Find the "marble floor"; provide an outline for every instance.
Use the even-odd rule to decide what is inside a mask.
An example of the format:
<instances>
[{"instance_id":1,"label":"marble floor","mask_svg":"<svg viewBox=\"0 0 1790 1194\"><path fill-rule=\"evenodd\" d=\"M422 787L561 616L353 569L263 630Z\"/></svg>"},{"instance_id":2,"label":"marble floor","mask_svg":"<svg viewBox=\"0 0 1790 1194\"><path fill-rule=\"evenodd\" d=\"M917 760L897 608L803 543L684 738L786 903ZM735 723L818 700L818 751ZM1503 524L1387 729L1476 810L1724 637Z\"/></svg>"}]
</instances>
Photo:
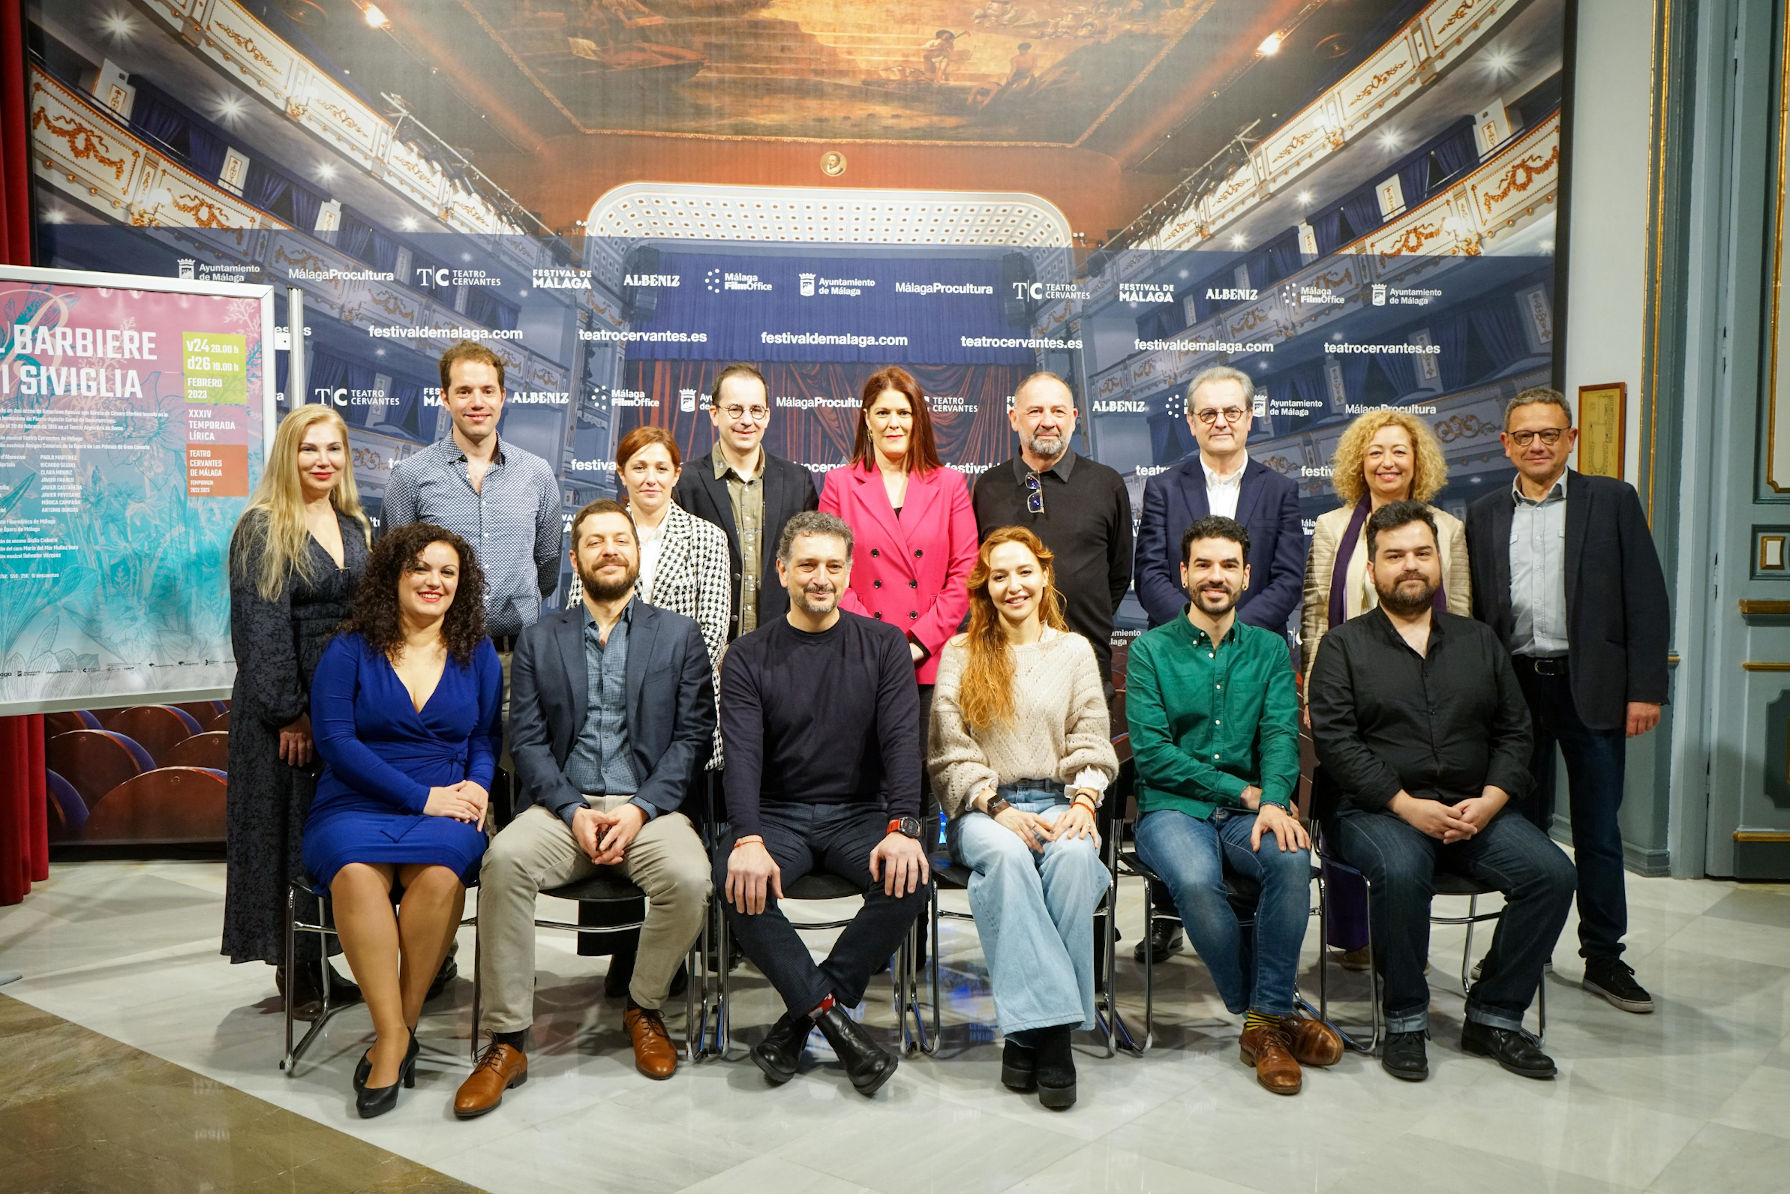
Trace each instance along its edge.
<instances>
[{"instance_id":1,"label":"marble floor","mask_svg":"<svg viewBox=\"0 0 1790 1194\"><path fill-rule=\"evenodd\" d=\"M471 985L463 979L425 1015L418 1081L388 1117L353 1119L349 1075L369 1033L364 1009L339 1014L292 1077L280 1072L281 1016L267 967L227 965L216 953L224 877L221 863L93 862L62 865L20 905L0 910L0 969L25 975L0 993L28 1008L0 1006L8 1088L0 1097L0 1190L430 1190L670 1192L995 1191L1328 1191L1369 1194L1653 1190L1660 1194L1784 1190L1790 1151L1790 887L1630 878L1630 959L1660 1006L1653 1016L1631 1016L1583 993L1575 949L1560 947L1549 983L1547 1046L1562 1068L1555 1082L1526 1081L1458 1051L1460 929L1436 931L1431 1080L1404 1085L1355 1054L1330 1071L1308 1072L1303 1094L1287 1100L1262 1092L1236 1057L1237 1028L1188 954L1158 969L1155 1047L1144 1057L1104 1057L1091 1033L1079 1042L1080 1103L1061 1115L1002 1089L985 969L972 925L945 923L946 1028L939 1056L911 1058L873 1101L854 1094L823 1047L794 1082L772 1090L735 1046L735 1059L686 1067L671 1081L653 1084L633 1072L617 1004L601 998L602 959L579 959L564 935L542 934L531 1081L486 1118L459 1123L449 1105L466 1068ZM736 989L736 1038L753 1040L779 1011L762 978L742 969ZM1121 1009L1142 1026L1142 972L1121 949ZM1341 1020L1365 1016L1365 981L1347 975L1333 1011ZM889 1040L894 1027L884 987L873 987L862 1017ZM1125 883L1119 924L1130 942L1140 933L1141 890ZM73 1025L123 1046L58 1044ZM1300 982L1316 992L1315 924Z\"/></svg>"}]
</instances>

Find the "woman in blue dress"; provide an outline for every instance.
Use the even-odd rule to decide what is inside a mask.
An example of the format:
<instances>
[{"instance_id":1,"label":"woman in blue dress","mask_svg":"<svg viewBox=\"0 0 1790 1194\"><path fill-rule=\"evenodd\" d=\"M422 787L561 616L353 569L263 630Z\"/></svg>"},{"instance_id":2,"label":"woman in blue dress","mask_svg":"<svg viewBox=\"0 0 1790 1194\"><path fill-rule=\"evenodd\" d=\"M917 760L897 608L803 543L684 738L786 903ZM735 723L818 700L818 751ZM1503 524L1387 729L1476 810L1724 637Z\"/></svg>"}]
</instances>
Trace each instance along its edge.
<instances>
[{"instance_id":1,"label":"woman in blue dress","mask_svg":"<svg viewBox=\"0 0 1790 1194\"><path fill-rule=\"evenodd\" d=\"M483 577L466 542L442 527L420 522L389 531L375 544L348 619L323 653L311 683L311 718L317 751L324 763L303 837L303 859L312 880L329 888L340 941L372 1017L377 1040L356 1069L357 1110L364 1119L394 1107L399 1083L414 1084L415 1029L429 983L445 955L462 914L466 879L476 873L487 842L483 829L489 789L500 746L501 671L498 656L483 628ZM394 883L402 887L401 902L393 906Z\"/></svg>"}]
</instances>

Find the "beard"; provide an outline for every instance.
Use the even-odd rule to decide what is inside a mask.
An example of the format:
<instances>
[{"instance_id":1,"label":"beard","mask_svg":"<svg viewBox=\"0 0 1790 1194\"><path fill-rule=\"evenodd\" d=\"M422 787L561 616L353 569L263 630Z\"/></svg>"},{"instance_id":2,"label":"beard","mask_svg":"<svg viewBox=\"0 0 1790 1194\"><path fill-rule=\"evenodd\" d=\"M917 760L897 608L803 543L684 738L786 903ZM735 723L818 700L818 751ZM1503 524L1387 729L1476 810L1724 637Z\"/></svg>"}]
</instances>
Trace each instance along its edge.
<instances>
[{"instance_id":1,"label":"beard","mask_svg":"<svg viewBox=\"0 0 1790 1194\"><path fill-rule=\"evenodd\" d=\"M1059 433L1054 435L1036 435L1022 440L1025 449L1040 459L1053 460L1062 455L1067 445L1067 439Z\"/></svg>"},{"instance_id":2,"label":"beard","mask_svg":"<svg viewBox=\"0 0 1790 1194\"><path fill-rule=\"evenodd\" d=\"M614 562L612 558L606 557L587 570L582 564L579 569L579 577L584 591L597 601L608 601L616 599L629 591L637 581L639 573L638 563L628 565L621 581L610 583L599 579L599 568L608 563Z\"/></svg>"},{"instance_id":3,"label":"beard","mask_svg":"<svg viewBox=\"0 0 1790 1194\"><path fill-rule=\"evenodd\" d=\"M791 594L792 600L806 613L812 616L825 616L837 607L839 599L839 591L836 586L824 595L815 594L805 585Z\"/></svg>"},{"instance_id":4,"label":"beard","mask_svg":"<svg viewBox=\"0 0 1790 1194\"><path fill-rule=\"evenodd\" d=\"M1408 572L1399 576L1389 590L1376 585L1380 604L1391 612L1403 617L1415 616L1431 605L1438 586L1422 574ZM1419 582L1419 589L1415 591L1408 590L1407 585L1413 581Z\"/></svg>"},{"instance_id":5,"label":"beard","mask_svg":"<svg viewBox=\"0 0 1790 1194\"><path fill-rule=\"evenodd\" d=\"M1241 595L1241 589L1233 590L1227 587L1197 588L1192 595L1194 606L1208 617L1220 618L1236 607ZM1215 608L1208 601L1219 597L1223 598L1223 604Z\"/></svg>"}]
</instances>

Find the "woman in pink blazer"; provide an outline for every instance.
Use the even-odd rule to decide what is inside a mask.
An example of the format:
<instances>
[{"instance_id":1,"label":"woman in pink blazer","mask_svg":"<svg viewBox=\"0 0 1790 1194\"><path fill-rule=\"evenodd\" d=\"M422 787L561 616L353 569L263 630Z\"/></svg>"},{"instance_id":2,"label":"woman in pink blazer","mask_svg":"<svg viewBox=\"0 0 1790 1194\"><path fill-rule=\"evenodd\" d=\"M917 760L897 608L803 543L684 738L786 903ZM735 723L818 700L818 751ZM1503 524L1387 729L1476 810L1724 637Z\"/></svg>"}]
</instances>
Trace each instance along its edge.
<instances>
[{"instance_id":1,"label":"woman in pink blazer","mask_svg":"<svg viewBox=\"0 0 1790 1194\"><path fill-rule=\"evenodd\" d=\"M921 695L921 731L923 756L938 654L958 629L968 609L967 579L977 559L977 528L964 475L940 463L926 400L915 378L897 366L877 371L864 385L852 459L828 474L818 508L841 517L852 529L854 537L850 590L862 612L902 629L909 642Z\"/></svg>"}]
</instances>

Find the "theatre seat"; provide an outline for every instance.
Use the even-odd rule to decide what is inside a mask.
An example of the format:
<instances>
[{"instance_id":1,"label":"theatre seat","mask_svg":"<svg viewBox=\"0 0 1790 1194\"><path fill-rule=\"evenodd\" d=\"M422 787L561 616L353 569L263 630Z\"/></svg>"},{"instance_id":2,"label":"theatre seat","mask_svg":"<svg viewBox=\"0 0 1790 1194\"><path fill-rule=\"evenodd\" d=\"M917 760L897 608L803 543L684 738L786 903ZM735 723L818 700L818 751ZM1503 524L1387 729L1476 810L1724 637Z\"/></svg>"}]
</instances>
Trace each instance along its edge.
<instances>
[{"instance_id":1,"label":"theatre seat","mask_svg":"<svg viewBox=\"0 0 1790 1194\"><path fill-rule=\"evenodd\" d=\"M231 716L227 701L224 710L216 715L208 721L203 723L201 728L203 732L221 731L229 728Z\"/></svg>"},{"instance_id":2,"label":"theatre seat","mask_svg":"<svg viewBox=\"0 0 1790 1194\"><path fill-rule=\"evenodd\" d=\"M154 764L147 752L129 737L106 730L80 729L59 734L49 740L46 747L46 766L65 779L91 810L110 791L137 775L153 768Z\"/></svg>"},{"instance_id":3,"label":"theatre seat","mask_svg":"<svg viewBox=\"0 0 1790 1194\"><path fill-rule=\"evenodd\" d=\"M193 702L177 702L172 706L189 714L195 721L201 730L205 729L208 722L226 709L226 702L219 700Z\"/></svg>"},{"instance_id":4,"label":"theatre seat","mask_svg":"<svg viewBox=\"0 0 1790 1194\"><path fill-rule=\"evenodd\" d=\"M167 751L161 762L164 767L193 766L227 771L228 731L219 730L195 734L176 744Z\"/></svg>"},{"instance_id":5,"label":"theatre seat","mask_svg":"<svg viewBox=\"0 0 1790 1194\"><path fill-rule=\"evenodd\" d=\"M99 720L88 710L75 710L45 714L46 738L79 729L101 729Z\"/></svg>"},{"instance_id":6,"label":"theatre seat","mask_svg":"<svg viewBox=\"0 0 1790 1194\"><path fill-rule=\"evenodd\" d=\"M89 815L88 807L71 784L54 770L48 770L46 776L49 825L48 829L50 841L60 841L78 838Z\"/></svg>"},{"instance_id":7,"label":"theatre seat","mask_svg":"<svg viewBox=\"0 0 1790 1194\"><path fill-rule=\"evenodd\" d=\"M172 705L144 705L106 712L100 716L105 729L129 736L142 746L157 763L163 761L169 749L179 742L201 731L200 723L189 713Z\"/></svg>"},{"instance_id":8,"label":"theatre seat","mask_svg":"<svg viewBox=\"0 0 1790 1194\"><path fill-rule=\"evenodd\" d=\"M163 767L134 776L107 793L102 801L93 806L80 840L91 843L134 842L180 843L218 842L224 839L226 782L222 771L196 767Z\"/></svg>"}]
</instances>

